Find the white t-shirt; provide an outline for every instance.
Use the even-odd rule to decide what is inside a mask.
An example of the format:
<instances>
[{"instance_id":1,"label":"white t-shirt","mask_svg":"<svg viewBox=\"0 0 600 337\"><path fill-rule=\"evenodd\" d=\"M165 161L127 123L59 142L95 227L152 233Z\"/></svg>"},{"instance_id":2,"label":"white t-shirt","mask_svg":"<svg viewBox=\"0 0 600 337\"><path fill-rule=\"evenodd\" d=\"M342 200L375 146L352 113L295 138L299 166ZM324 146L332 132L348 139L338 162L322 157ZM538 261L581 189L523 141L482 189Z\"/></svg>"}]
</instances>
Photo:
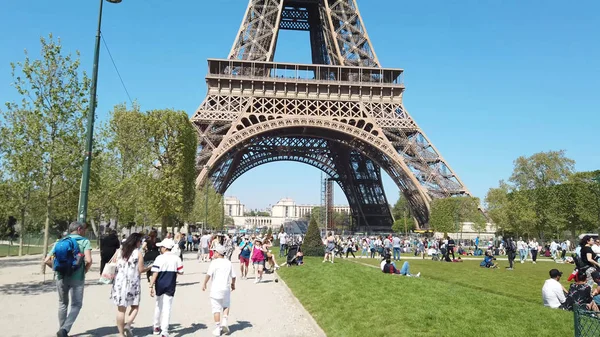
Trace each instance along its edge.
<instances>
[{"instance_id":1,"label":"white t-shirt","mask_svg":"<svg viewBox=\"0 0 600 337\"><path fill-rule=\"evenodd\" d=\"M564 294L563 289L560 283L554 279L546 280L542 289L543 305L552 308L558 308L566 299Z\"/></svg>"},{"instance_id":2,"label":"white t-shirt","mask_svg":"<svg viewBox=\"0 0 600 337\"><path fill-rule=\"evenodd\" d=\"M202 236L200 240L201 246L203 248L207 248L209 247L210 235L206 235L206 234Z\"/></svg>"},{"instance_id":3,"label":"white t-shirt","mask_svg":"<svg viewBox=\"0 0 600 337\"><path fill-rule=\"evenodd\" d=\"M210 297L216 299L220 299L227 298L231 291L231 279L235 278L236 276L230 261L224 258L218 258L211 261L207 273L212 279L211 289L210 293Z\"/></svg>"},{"instance_id":4,"label":"white t-shirt","mask_svg":"<svg viewBox=\"0 0 600 337\"><path fill-rule=\"evenodd\" d=\"M287 243L287 234L285 233L281 233L278 235L279 241L280 239L280 244L282 245Z\"/></svg>"},{"instance_id":5,"label":"white t-shirt","mask_svg":"<svg viewBox=\"0 0 600 337\"><path fill-rule=\"evenodd\" d=\"M393 237L392 242L393 248L400 248L401 244L401 241L399 237Z\"/></svg>"}]
</instances>

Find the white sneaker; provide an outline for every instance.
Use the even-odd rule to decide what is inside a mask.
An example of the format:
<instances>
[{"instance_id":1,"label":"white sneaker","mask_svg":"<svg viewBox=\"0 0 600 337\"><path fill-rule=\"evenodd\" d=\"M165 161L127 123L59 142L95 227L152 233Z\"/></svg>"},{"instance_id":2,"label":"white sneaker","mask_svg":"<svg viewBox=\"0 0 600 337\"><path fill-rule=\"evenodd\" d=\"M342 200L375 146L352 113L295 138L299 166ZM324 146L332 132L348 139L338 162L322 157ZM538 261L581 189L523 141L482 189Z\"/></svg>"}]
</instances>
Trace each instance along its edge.
<instances>
[{"instance_id":1,"label":"white sneaker","mask_svg":"<svg viewBox=\"0 0 600 337\"><path fill-rule=\"evenodd\" d=\"M256 284L260 282L260 279L259 278L255 278L254 284L255 283Z\"/></svg>"},{"instance_id":2,"label":"white sneaker","mask_svg":"<svg viewBox=\"0 0 600 337\"><path fill-rule=\"evenodd\" d=\"M228 327L227 320L226 318L223 318L221 324L221 329L224 335L225 334L229 334L229 332L230 332Z\"/></svg>"},{"instance_id":3,"label":"white sneaker","mask_svg":"<svg viewBox=\"0 0 600 337\"><path fill-rule=\"evenodd\" d=\"M420 272L414 277L418 277L416 278L420 277L421 273Z\"/></svg>"},{"instance_id":4,"label":"white sneaker","mask_svg":"<svg viewBox=\"0 0 600 337\"><path fill-rule=\"evenodd\" d=\"M215 328L212 332L213 336L220 336L221 334L221 327L219 327Z\"/></svg>"}]
</instances>

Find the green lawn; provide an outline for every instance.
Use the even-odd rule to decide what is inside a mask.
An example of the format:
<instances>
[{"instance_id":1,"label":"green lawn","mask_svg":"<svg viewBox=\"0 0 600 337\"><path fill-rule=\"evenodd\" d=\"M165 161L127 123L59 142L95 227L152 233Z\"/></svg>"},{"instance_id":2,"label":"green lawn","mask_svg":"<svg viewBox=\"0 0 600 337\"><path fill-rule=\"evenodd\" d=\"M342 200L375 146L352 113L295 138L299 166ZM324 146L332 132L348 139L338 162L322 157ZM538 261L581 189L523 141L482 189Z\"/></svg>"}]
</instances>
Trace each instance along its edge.
<instances>
[{"instance_id":1,"label":"green lawn","mask_svg":"<svg viewBox=\"0 0 600 337\"><path fill-rule=\"evenodd\" d=\"M0 245L0 257L13 256L18 256L19 245L17 243L13 245L1 244ZM26 255L41 254L42 252L42 247L38 246L24 246L23 249L23 254Z\"/></svg>"},{"instance_id":2,"label":"green lawn","mask_svg":"<svg viewBox=\"0 0 600 337\"><path fill-rule=\"evenodd\" d=\"M550 263L518 264L516 270L508 271L503 268L493 270L480 268L477 261L466 261L462 263L444 263L427 260L410 260L412 273L422 272L422 278L412 278L383 274L380 270L338 258L335 264L321 263L322 258L306 258L305 266L279 269L279 275L329 336L564 336L573 336L573 313L548 309L541 304L541 288L550 268L557 268L563 271L565 280L573 266ZM379 260L357 259L361 263L377 264Z\"/></svg>"}]
</instances>

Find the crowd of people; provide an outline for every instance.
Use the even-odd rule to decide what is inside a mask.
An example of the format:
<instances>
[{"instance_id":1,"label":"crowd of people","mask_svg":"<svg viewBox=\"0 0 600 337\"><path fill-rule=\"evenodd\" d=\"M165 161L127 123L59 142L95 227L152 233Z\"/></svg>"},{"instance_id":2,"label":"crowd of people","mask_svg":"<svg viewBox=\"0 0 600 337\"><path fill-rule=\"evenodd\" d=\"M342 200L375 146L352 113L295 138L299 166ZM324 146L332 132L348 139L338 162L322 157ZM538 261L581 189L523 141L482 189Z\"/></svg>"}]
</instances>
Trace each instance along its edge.
<instances>
[{"instance_id":1,"label":"crowd of people","mask_svg":"<svg viewBox=\"0 0 600 337\"><path fill-rule=\"evenodd\" d=\"M600 257L597 253L600 242L589 235L584 235L581 240L573 258L576 267L568 280L572 282L568 290L559 283L563 273L556 269L551 269L549 272L550 279L546 280L542 289L542 297L544 305L551 308L558 308L566 310L573 310L575 305L577 305L591 311L600 311L600 266L599 262Z\"/></svg>"},{"instance_id":2,"label":"crowd of people","mask_svg":"<svg viewBox=\"0 0 600 337\"><path fill-rule=\"evenodd\" d=\"M146 235L136 232L119 240L115 231L110 231L101 241L101 280L111 284L110 297L117 308L116 320L119 337L132 336L132 324L139 311L142 282L142 275L146 274L151 297L156 298L153 322L153 333L158 336L168 337L172 303L176 292L177 276L184 273L183 251L198 249L197 260L210 264L202 286L204 292L208 287L208 283L212 280L210 288L210 304L214 319L215 329L211 332L216 336L229 332L227 321L231 305L230 294L235 288L237 277L231 263L234 250L239 249L240 273L242 280L247 278L250 260L256 277L254 283L261 283L264 272L271 272L279 267L272 249L274 238L270 236L243 235L235 236L216 233L207 233L197 238L196 243L183 233L167 233L159 242L157 230L152 230ZM85 278L92 265L91 243L85 236L86 227L82 223L74 222L69 225L69 232L55 244L44 260L45 264L52 268L55 272L59 301L59 329L56 333L57 337L64 337L68 335L82 307ZM294 264L302 264L303 256L302 251L295 246L294 256L292 260ZM295 243L297 239L280 233L279 240L285 237L289 243Z\"/></svg>"},{"instance_id":3,"label":"crowd of people","mask_svg":"<svg viewBox=\"0 0 600 337\"><path fill-rule=\"evenodd\" d=\"M177 276L183 274L183 251L197 250L197 260L210 264L201 290L206 290L211 279L210 303L215 323L213 333L216 337L228 331L227 320L230 308L230 292L235 290L236 274L231 263L233 253L238 250L237 257L240 263L240 277L247 280L250 264L255 276L254 283L261 283L264 273L272 272L280 267L272 250L274 242L279 240L279 258L286 258L285 265L303 265L302 236L288 234L282 231L275 236L233 235L217 233L205 233L201 235L178 233L166 233L163 239L159 241L157 230L151 230L147 235L136 233L118 239L116 231L111 231L101 241L100 267L101 279L109 279L112 284L110 297L117 308L116 320L120 337L133 335L131 325L138 314L142 284L141 277L145 273L152 297L156 297L153 325L154 334L167 337L172 303L176 290ZM481 244L478 237L473 241L474 247L468 246L449 237L441 239L415 238L402 238L397 235L375 236L340 236L330 232L323 238L324 252L323 262L333 263L336 256L346 258L353 257L374 258L379 258L381 272L389 274L420 277L420 272L412 276L409 263L405 262L398 268L401 253L413 253L417 256L460 263L460 255L485 256L480 266L488 268L498 268L495 255L506 254L509 260L509 269L514 268L514 261L518 255L521 263L525 263L528 258L535 264L539 252L559 262L572 263L576 267L568 280L574 280L568 290L559 283L562 272L552 268L542 290L543 303L548 307L569 310L578 305L594 311L599 311L600 299L600 241L584 235L572 258L565 254L571 248L568 239L562 242L552 241L542 248L535 239L526 242L520 238L516 241L508 237L496 246L490 240ZM92 266L91 244L85 237L85 226L77 221L69 225L69 233L55 244L44 262L55 270L57 291L59 300L59 330L56 335L62 337L67 336L82 306L85 276ZM487 248L482 255L482 248Z\"/></svg>"}]
</instances>

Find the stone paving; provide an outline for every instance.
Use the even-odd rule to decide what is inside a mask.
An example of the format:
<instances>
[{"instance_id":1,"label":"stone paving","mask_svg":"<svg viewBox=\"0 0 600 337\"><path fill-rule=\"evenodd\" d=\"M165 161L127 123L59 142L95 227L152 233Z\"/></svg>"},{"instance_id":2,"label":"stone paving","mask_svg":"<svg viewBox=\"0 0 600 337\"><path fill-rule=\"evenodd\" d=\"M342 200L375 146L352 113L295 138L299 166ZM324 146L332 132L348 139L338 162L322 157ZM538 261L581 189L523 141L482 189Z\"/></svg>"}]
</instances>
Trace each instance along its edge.
<instances>
[{"instance_id":1,"label":"stone paving","mask_svg":"<svg viewBox=\"0 0 600 337\"><path fill-rule=\"evenodd\" d=\"M45 277L41 272L41 255L18 258L0 258L0 306L3 312L0 316L0 325L3 331L2 336L55 336L58 325L57 313L58 299L54 285L52 272L48 267ZM232 336L320 337L325 335L312 318L282 282L275 282L276 274L264 276L263 283L255 284L253 275L247 280L238 279L231 300L232 305L229 321ZM195 261L195 254L189 253L184 256L185 275L179 277L171 318L170 336L210 336L214 326L210 310L209 291L202 292L201 287L208 264ZM99 270L99 254L94 252L93 257L94 261L93 266L87 276L83 307L70 333L71 336L116 336L116 308L109 298L111 286L98 284ZM142 301L140 305L140 311L134 324L133 336L152 336L152 322L155 300L150 296L145 277L142 281ZM234 267L239 276L239 263L234 260Z\"/></svg>"}]
</instances>

